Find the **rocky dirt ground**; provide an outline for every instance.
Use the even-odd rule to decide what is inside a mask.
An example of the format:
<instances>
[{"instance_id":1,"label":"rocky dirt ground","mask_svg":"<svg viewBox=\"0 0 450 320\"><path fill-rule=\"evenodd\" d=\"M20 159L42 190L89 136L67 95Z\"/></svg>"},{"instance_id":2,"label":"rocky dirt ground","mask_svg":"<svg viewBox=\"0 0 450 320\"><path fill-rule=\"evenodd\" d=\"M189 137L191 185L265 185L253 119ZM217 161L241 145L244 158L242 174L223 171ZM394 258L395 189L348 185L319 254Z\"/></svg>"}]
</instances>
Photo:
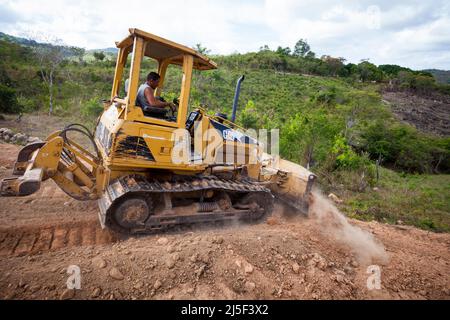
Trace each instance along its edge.
<instances>
[{"instance_id":1,"label":"rocky dirt ground","mask_svg":"<svg viewBox=\"0 0 450 320\"><path fill-rule=\"evenodd\" d=\"M79 119L65 118L61 118L42 113L35 113L33 114L25 114L21 115L11 114L4 114L0 115L0 128L8 128L15 133L25 133L30 136L36 136L44 140L50 133L63 128L67 125L72 123L79 122Z\"/></svg>"},{"instance_id":2,"label":"rocky dirt ground","mask_svg":"<svg viewBox=\"0 0 450 320\"><path fill-rule=\"evenodd\" d=\"M426 97L413 94L406 92L383 92L383 99L390 104L393 112L400 120L408 123L414 126L419 130L429 133L436 134L442 136L450 136L450 99L448 95L444 95L436 94L433 96Z\"/></svg>"},{"instance_id":3,"label":"rocky dirt ground","mask_svg":"<svg viewBox=\"0 0 450 320\"><path fill-rule=\"evenodd\" d=\"M221 228L204 228L144 237L124 238L101 229L97 220L96 202L77 202L61 192L52 181L46 181L37 194L22 198L0 198L0 299L380 299L450 299L450 235L432 233L405 226L393 226L372 222L348 221L338 214L330 203L318 196L313 207L314 213L311 218L284 218L281 207L264 223L253 225L232 225ZM0 179L9 175L19 147L8 144L0 144ZM81 290L67 290L68 268L72 265L80 266L81 274ZM369 265L379 265L381 273L381 289L368 290L367 283Z\"/></svg>"}]
</instances>

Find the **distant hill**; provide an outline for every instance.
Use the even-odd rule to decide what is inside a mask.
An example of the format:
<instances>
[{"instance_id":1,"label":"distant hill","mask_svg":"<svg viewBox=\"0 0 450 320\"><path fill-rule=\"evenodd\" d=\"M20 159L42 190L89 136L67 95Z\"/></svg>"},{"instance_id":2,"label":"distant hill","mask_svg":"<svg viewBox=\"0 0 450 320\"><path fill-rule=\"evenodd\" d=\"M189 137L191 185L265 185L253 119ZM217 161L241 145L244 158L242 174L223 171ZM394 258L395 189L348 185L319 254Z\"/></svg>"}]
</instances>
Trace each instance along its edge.
<instances>
[{"instance_id":1,"label":"distant hill","mask_svg":"<svg viewBox=\"0 0 450 320\"><path fill-rule=\"evenodd\" d=\"M5 40L7 41L16 43L27 46L37 46L41 43L36 42L36 41L20 37L18 37L6 34L2 32L0 32L0 40Z\"/></svg>"},{"instance_id":2,"label":"distant hill","mask_svg":"<svg viewBox=\"0 0 450 320\"><path fill-rule=\"evenodd\" d=\"M19 44L25 46L29 46L34 47L43 45L47 45L46 44L40 43L34 40L31 40L26 38L9 35L2 32L0 32L0 40L3 40ZM114 47L107 47L109 48L105 48L88 50L87 49L87 53L91 53L100 51L105 53L106 54L116 54L118 51L118 49Z\"/></svg>"},{"instance_id":3,"label":"distant hill","mask_svg":"<svg viewBox=\"0 0 450 320\"><path fill-rule=\"evenodd\" d=\"M109 53L116 54L118 51L118 49L114 47L109 47L107 48L97 49L93 49L86 51L89 52L93 52L91 53L101 51L105 53Z\"/></svg>"},{"instance_id":4,"label":"distant hill","mask_svg":"<svg viewBox=\"0 0 450 320\"><path fill-rule=\"evenodd\" d=\"M4 40L26 46L36 46L45 45L47 44L40 43L34 40L31 40L26 38L9 35L0 31L0 40ZM450 84L450 70L428 69L422 70L422 71L431 73L435 78L437 82L445 84ZM118 49L114 47L109 47L105 48L102 48L86 50L86 57L89 59L91 59L94 52L98 52L100 51L104 53L111 58L118 52ZM409 70L411 69L405 68L401 68L405 70Z\"/></svg>"},{"instance_id":5,"label":"distant hill","mask_svg":"<svg viewBox=\"0 0 450 320\"><path fill-rule=\"evenodd\" d=\"M426 70L422 70L432 74L438 82L446 84L450 84L450 70L444 70L432 69L428 69Z\"/></svg>"}]
</instances>

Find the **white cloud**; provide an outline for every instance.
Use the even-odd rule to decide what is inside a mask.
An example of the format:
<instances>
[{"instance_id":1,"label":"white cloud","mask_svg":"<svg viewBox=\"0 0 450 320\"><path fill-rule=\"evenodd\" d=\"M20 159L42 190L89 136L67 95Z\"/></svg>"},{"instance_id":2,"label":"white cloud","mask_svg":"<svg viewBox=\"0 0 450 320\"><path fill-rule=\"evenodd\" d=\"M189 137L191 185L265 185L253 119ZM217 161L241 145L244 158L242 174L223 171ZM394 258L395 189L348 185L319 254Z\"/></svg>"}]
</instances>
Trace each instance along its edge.
<instances>
[{"instance_id":1,"label":"white cloud","mask_svg":"<svg viewBox=\"0 0 450 320\"><path fill-rule=\"evenodd\" d=\"M155 2L144 0L113 1L101 0L62 0L58 1L44 0L0 0L0 31L17 35L32 30L53 35L62 39L68 44L91 48L109 47L127 35L128 27L137 27L190 46L200 42L215 53L227 54L235 51L244 52L256 50L265 43L273 48L279 45L292 47L299 38L306 38L315 52L320 55L325 54L344 57L354 63L366 58L377 64L394 63L418 69L432 67L450 69L450 6L445 0L436 0L427 2L402 0L398 1L376 0L351 1L311 0L298 1L294 0L254 0L245 3L241 1L196 1L178 0Z\"/></svg>"}]
</instances>

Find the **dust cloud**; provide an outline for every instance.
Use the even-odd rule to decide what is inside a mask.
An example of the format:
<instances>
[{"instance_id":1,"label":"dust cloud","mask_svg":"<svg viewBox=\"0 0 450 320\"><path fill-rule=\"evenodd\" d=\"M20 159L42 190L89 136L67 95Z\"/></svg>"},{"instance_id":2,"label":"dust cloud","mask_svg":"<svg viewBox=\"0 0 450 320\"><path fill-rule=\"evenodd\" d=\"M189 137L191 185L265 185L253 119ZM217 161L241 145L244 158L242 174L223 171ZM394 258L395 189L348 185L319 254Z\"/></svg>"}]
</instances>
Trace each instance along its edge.
<instances>
[{"instance_id":1,"label":"dust cloud","mask_svg":"<svg viewBox=\"0 0 450 320\"><path fill-rule=\"evenodd\" d=\"M350 247L356 256L360 263L365 264L377 263L384 264L388 262L388 256L383 245L374 238L372 234L356 226L350 224L346 218L334 205L330 200L323 195L321 191L315 190L313 193L313 199L309 211L309 215L315 225L316 223L325 236L329 236L340 244Z\"/></svg>"}]
</instances>

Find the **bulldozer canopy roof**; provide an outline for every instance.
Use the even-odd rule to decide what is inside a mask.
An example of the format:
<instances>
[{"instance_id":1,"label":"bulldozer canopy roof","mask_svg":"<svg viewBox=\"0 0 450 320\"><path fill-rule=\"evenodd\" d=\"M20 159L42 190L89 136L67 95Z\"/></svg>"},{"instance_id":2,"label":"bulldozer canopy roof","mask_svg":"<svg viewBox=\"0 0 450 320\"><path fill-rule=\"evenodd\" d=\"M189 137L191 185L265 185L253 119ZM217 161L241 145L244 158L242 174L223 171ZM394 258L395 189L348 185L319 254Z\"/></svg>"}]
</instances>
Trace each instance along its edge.
<instances>
[{"instance_id":1,"label":"bulldozer canopy roof","mask_svg":"<svg viewBox=\"0 0 450 320\"><path fill-rule=\"evenodd\" d=\"M217 69L217 64L205 56L193 49L166 39L138 29L133 28L129 29L130 35L120 42L116 42L116 46L119 48L125 48L132 45L135 37L141 37L146 41L147 45L144 54L146 56L155 59L159 61L169 59L171 64L182 65L183 63L183 54L191 54L194 58L194 69L203 70Z\"/></svg>"}]
</instances>

